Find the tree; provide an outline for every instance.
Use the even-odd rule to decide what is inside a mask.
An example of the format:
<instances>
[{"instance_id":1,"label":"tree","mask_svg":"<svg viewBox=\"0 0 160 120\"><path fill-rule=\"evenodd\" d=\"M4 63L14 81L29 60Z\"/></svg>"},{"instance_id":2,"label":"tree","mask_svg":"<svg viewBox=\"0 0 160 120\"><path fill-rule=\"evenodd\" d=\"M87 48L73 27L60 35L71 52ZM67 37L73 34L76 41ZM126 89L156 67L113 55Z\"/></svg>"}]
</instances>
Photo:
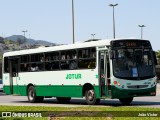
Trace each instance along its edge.
<instances>
[{"instance_id":1,"label":"tree","mask_svg":"<svg viewBox=\"0 0 160 120\"><path fill-rule=\"evenodd\" d=\"M19 46L20 45L24 43L25 43L25 39L17 38L17 42Z\"/></svg>"},{"instance_id":2,"label":"tree","mask_svg":"<svg viewBox=\"0 0 160 120\"><path fill-rule=\"evenodd\" d=\"M2 37L0 37L0 43L4 44L4 38Z\"/></svg>"},{"instance_id":3,"label":"tree","mask_svg":"<svg viewBox=\"0 0 160 120\"><path fill-rule=\"evenodd\" d=\"M158 65L160 65L160 50L156 51L156 54Z\"/></svg>"}]
</instances>

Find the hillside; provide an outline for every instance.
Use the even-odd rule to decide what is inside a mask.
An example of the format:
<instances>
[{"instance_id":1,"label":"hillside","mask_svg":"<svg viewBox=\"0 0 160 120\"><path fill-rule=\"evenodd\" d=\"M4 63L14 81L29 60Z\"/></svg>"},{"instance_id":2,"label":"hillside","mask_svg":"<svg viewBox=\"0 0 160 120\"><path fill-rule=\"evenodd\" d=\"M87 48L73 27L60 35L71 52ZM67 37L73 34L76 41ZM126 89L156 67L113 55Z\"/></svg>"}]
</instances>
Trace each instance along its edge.
<instances>
[{"instance_id":1,"label":"hillside","mask_svg":"<svg viewBox=\"0 0 160 120\"><path fill-rule=\"evenodd\" d=\"M25 38L25 43L23 44L32 45L36 45L34 44L38 45L49 46L53 46L57 44L53 43L43 40L36 40L28 38ZM10 36L3 39L11 40L15 42L17 42L18 39L24 40L24 36L20 35L14 35Z\"/></svg>"},{"instance_id":2,"label":"hillside","mask_svg":"<svg viewBox=\"0 0 160 120\"><path fill-rule=\"evenodd\" d=\"M54 46L59 44L52 43L44 40L37 40L25 38L24 40L24 36L20 35L13 35L11 36L5 38L1 37L0 38L0 61L2 60L2 56L4 52L13 51L28 49L37 48L41 46Z\"/></svg>"}]
</instances>

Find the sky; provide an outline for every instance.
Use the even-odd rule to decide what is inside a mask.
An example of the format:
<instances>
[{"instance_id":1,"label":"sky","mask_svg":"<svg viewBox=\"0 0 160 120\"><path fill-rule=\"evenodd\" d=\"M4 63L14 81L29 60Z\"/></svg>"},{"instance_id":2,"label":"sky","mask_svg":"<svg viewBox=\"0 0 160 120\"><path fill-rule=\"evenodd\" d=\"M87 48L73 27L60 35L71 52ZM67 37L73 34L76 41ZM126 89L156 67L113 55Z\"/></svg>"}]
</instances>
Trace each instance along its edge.
<instances>
[{"instance_id":1,"label":"sky","mask_svg":"<svg viewBox=\"0 0 160 120\"><path fill-rule=\"evenodd\" d=\"M143 28L143 39L150 40L154 50L160 50L160 35L159 37L160 31L160 0L99 0L74 0L75 39L75 42L83 41L94 38L90 35L95 33L95 38L100 39L113 39L113 29L112 8L108 5L118 3L118 6L115 7L115 14L116 34L116 38L141 38L141 29L137 25L143 25L147 26ZM72 0L1 0L0 15L1 15L0 24L0 36L7 37L13 35L23 35L23 30L27 30L26 37L38 40L45 40L53 43L64 44L72 44Z\"/></svg>"}]
</instances>

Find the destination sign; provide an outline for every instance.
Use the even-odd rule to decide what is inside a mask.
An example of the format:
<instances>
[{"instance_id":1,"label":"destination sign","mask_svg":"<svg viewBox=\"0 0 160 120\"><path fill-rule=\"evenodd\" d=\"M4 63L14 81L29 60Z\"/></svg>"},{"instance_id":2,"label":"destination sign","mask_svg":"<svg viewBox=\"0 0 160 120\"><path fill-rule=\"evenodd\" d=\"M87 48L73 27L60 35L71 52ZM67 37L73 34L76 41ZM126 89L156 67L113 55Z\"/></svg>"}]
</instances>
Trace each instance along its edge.
<instances>
[{"instance_id":1,"label":"destination sign","mask_svg":"<svg viewBox=\"0 0 160 120\"><path fill-rule=\"evenodd\" d=\"M116 41L111 41L111 46L114 47L146 47L144 48L148 47L146 48L151 48L151 45L149 41L145 40L116 40L118 41L114 40Z\"/></svg>"}]
</instances>

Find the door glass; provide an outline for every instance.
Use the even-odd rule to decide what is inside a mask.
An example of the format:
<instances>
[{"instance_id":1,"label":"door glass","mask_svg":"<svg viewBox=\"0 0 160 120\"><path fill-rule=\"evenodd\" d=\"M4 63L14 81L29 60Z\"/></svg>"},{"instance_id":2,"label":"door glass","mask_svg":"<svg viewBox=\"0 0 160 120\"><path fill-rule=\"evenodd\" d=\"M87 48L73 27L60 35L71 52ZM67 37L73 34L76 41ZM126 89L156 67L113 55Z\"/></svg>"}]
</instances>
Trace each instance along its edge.
<instances>
[{"instance_id":1,"label":"door glass","mask_svg":"<svg viewBox=\"0 0 160 120\"><path fill-rule=\"evenodd\" d=\"M12 75L11 73L12 77L16 77L17 75L18 69L18 65L17 61L12 61Z\"/></svg>"},{"instance_id":2,"label":"door glass","mask_svg":"<svg viewBox=\"0 0 160 120\"><path fill-rule=\"evenodd\" d=\"M101 92L102 96L105 95L105 59L104 61L105 57L105 53L106 52L102 51L100 53L100 80Z\"/></svg>"}]
</instances>

